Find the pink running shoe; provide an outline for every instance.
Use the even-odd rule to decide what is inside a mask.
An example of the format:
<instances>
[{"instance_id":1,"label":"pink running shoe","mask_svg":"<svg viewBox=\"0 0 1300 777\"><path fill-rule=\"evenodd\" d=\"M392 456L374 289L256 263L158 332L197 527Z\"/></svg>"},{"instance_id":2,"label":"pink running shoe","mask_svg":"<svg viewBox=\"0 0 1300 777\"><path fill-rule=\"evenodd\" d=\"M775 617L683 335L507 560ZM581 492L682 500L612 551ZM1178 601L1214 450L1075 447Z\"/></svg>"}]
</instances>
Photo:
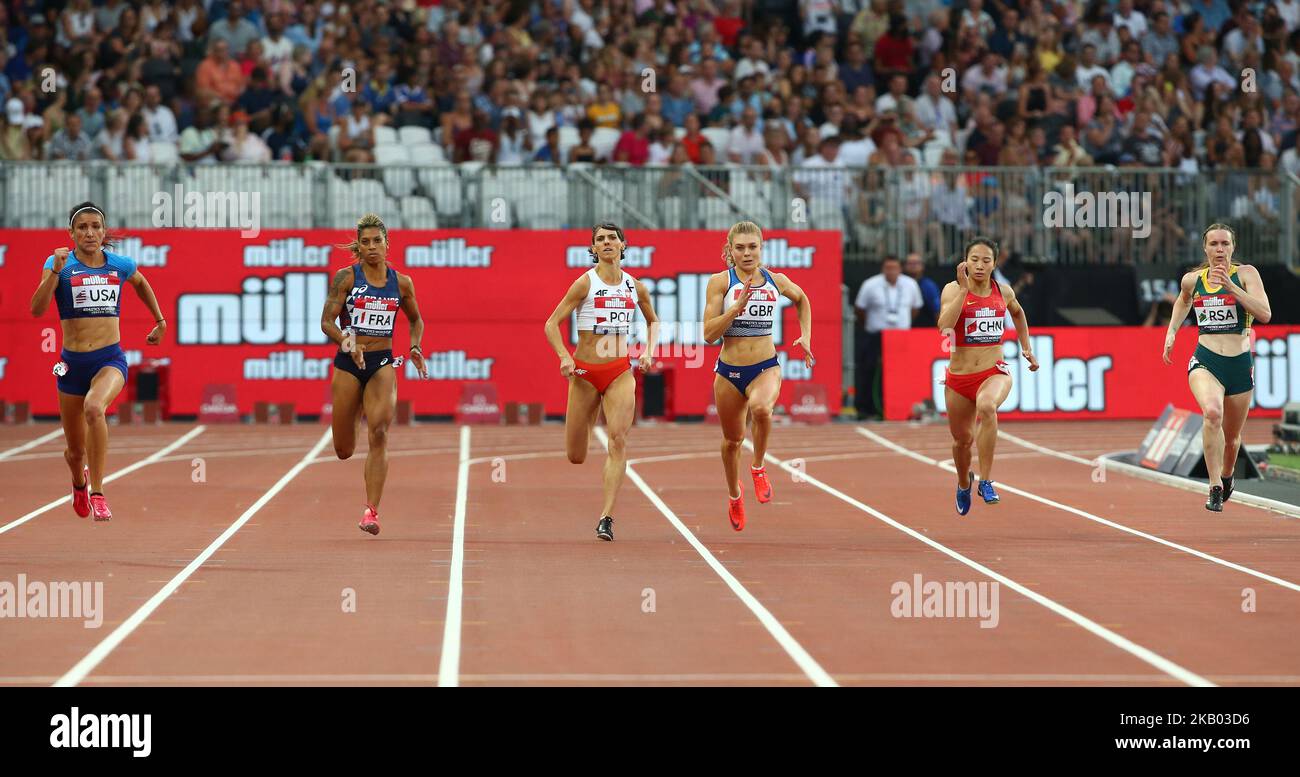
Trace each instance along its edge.
<instances>
[{"instance_id":1,"label":"pink running shoe","mask_svg":"<svg viewBox=\"0 0 1300 777\"><path fill-rule=\"evenodd\" d=\"M359 526L361 530L373 535L378 535L380 531L380 527L377 518L377 512L372 506L368 505L367 506Z\"/></svg>"},{"instance_id":2,"label":"pink running shoe","mask_svg":"<svg viewBox=\"0 0 1300 777\"><path fill-rule=\"evenodd\" d=\"M760 503L767 503L771 501L773 495L771 486L768 480L765 467L756 469L751 466L751 473L757 498Z\"/></svg>"},{"instance_id":3,"label":"pink running shoe","mask_svg":"<svg viewBox=\"0 0 1300 777\"><path fill-rule=\"evenodd\" d=\"M77 487L74 482L72 496L72 504L75 512L79 517L84 518L89 517L91 511L91 507L89 493L89 471L87 466L83 471L83 477L84 483L82 487Z\"/></svg>"},{"instance_id":4,"label":"pink running shoe","mask_svg":"<svg viewBox=\"0 0 1300 777\"><path fill-rule=\"evenodd\" d=\"M96 522L105 522L111 520L112 516L111 512L107 503L106 498L103 494L90 494L89 501Z\"/></svg>"}]
</instances>

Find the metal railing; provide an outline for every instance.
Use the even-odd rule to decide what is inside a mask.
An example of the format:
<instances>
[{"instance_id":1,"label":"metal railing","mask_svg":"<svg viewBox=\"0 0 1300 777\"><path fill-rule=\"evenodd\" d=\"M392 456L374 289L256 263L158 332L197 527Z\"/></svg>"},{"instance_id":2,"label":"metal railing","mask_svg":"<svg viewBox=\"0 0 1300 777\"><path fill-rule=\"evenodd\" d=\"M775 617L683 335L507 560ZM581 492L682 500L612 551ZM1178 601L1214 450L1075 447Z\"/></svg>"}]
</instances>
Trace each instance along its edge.
<instances>
[{"instance_id":1,"label":"metal railing","mask_svg":"<svg viewBox=\"0 0 1300 777\"><path fill-rule=\"evenodd\" d=\"M8 162L0 165L0 228L63 227L69 207L88 198L105 205L114 229L141 229L162 226L237 226L212 222L215 205L251 207L261 229L349 228L363 212L377 212L391 228L584 228L607 219L640 229L726 229L739 220L752 220L767 228L836 230L842 233L847 261L872 261L917 250L936 263L952 263L966 238L987 233L1029 261L1045 263L1198 263L1200 231L1213 220L1229 223L1238 231L1237 256L1252 263L1287 265L1300 271L1300 180L1293 175L1240 170L1192 173L1160 168L986 168L968 167L784 168L726 166L645 167L579 164L567 165L489 166L478 163L415 166L332 164L213 165Z\"/></svg>"}]
</instances>

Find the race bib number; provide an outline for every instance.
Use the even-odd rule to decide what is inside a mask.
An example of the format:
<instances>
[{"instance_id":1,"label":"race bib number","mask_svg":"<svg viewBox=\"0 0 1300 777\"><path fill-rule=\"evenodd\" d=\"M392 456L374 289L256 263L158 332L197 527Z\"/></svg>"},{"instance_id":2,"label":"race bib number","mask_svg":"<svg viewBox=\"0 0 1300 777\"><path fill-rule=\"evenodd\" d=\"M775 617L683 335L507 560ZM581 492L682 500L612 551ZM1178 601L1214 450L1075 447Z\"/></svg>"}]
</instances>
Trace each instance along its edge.
<instances>
[{"instance_id":1,"label":"race bib number","mask_svg":"<svg viewBox=\"0 0 1300 777\"><path fill-rule=\"evenodd\" d=\"M614 334L625 335L630 333L634 318L636 308L634 300L630 297L621 295L595 297L594 302L595 321L594 330L595 334Z\"/></svg>"},{"instance_id":2,"label":"race bib number","mask_svg":"<svg viewBox=\"0 0 1300 777\"><path fill-rule=\"evenodd\" d=\"M975 311L964 319L964 333L966 343L970 345L993 344L1000 344L1003 338L1005 327L1005 318L995 308L983 308Z\"/></svg>"},{"instance_id":3,"label":"race bib number","mask_svg":"<svg viewBox=\"0 0 1300 777\"><path fill-rule=\"evenodd\" d=\"M74 310L86 312L116 312L120 297L120 280L115 272L108 274L75 273L70 278L72 301Z\"/></svg>"},{"instance_id":4,"label":"race bib number","mask_svg":"<svg viewBox=\"0 0 1300 777\"><path fill-rule=\"evenodd\" d=\"M1235 295L1207 295L1196 298L1194 302L1197 326L1203 331L1211 332L1220 331L1232 331L1239 327L1239 318Z\"/></svg>"},{"instance_id":5,"label":"race bib number","mask_svg":"<svg viewBox=\"0 0 1300 777\"><path fill-rule=\"evenodd\" d=\"M394 327L399 300L392 298L361 297L354 300L351 315L351 325L357 332L371 336L390 336Z\"/></svg>"}]
</instances>

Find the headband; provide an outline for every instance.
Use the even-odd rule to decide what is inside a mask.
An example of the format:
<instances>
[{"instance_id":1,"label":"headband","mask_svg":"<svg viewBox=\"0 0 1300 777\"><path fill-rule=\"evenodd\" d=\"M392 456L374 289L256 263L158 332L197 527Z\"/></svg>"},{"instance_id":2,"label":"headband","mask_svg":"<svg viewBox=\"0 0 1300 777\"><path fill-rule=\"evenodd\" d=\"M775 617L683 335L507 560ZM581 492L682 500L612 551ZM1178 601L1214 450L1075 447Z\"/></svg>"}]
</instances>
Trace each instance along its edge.
<instances>
[{"instance_id":1,"label":"headband","mask_svg":"<svg viewBox=\"0 0 1300 777\"><path fill-rule=\"evenodd\" d=\"M106 221L106 218L102 212L97 208L93 206L85 206L75 211L70 218L69 225L71 227L75 221L76 216L83 211L90 210L99 214L101 218Z\"/></svg>"}]
</instances>

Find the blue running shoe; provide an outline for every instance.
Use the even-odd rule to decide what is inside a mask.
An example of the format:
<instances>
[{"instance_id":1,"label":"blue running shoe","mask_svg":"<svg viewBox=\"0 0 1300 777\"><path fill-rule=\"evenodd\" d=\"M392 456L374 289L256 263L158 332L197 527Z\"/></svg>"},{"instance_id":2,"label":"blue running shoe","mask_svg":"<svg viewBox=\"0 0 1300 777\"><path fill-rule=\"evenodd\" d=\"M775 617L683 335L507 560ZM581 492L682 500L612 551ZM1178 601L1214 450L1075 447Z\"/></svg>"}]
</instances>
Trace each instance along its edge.
<instances>
[{"instance_id":1,"label":"blue running shoe","mask_svg":"<svg viewBox=\"0 0 1300 777\"><path fill-rule=\"evenodd\" d=\"M989 480L981 480L979 486L979 494L987 504L997 504L1001 499L993 487L993 481Z\"/></svg>"},{"instance_id":2,"label":"blue running shoe","mask_svg":"<svg viewBox=\"0 0 1300 777\"><path fill-rule=\"evenodd\" d=\"M967 515L971 507L971 491L974 484L974 476L973 472L968 472L969 477L968 486L966 489L958 488L956 492L956 505L957 513L963 516Z\"/></svg>"}]
</instances>

